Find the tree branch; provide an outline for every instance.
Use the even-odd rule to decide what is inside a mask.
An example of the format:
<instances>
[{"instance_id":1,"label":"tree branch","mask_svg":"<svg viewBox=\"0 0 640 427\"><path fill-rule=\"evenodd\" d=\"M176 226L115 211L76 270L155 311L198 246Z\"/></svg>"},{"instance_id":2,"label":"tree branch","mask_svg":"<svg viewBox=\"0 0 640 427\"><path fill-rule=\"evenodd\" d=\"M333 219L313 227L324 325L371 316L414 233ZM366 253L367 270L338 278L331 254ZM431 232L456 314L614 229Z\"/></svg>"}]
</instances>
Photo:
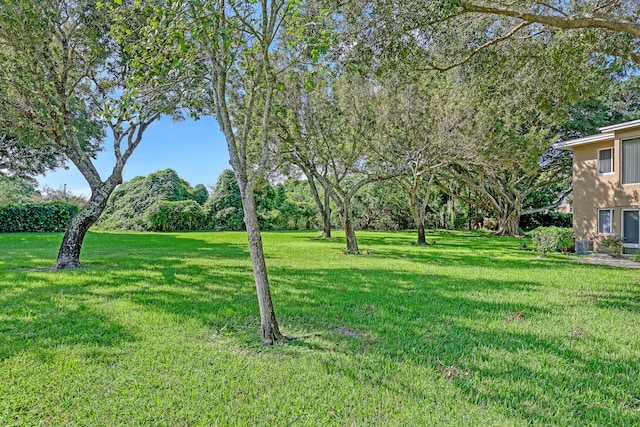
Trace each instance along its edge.
<instances>
[{"instance_id":1,"label":"tree branch","mask_svg":"<svg viewBox=\"0 0 640 427\"><path fill-rule=\"evenodd\" d=\"M490 47L510 38L521 29L532 24L529 22L524 22L511 29L509 32L508 32L502 36L491 40L485 43L474 50L462 60L453 64L449 65L445 67L439 67L435 65L431 64L431 69L443 72L457 67L465 64L469 62L476 56L483 51Z\"/></svg>"},{"instance_id":2,"label":"tree branch","mask_svg":"<svg viewBox=\"0 0 640 427\"><path fill-rule=\"evenodd\" d=\"M628 34L634 37L640 37L640 24L619 17L611 14L598 13L596 12L564 16L543 14L539 14L520 10L510 6L488 6L480 5L469 2L461 2L462 10L460 14L469 13L477 13L492 14L512 17L520 19L529 23L535 22L563 29L598 28L607 29L616 32Z\"/></svg>"}]
</instances>

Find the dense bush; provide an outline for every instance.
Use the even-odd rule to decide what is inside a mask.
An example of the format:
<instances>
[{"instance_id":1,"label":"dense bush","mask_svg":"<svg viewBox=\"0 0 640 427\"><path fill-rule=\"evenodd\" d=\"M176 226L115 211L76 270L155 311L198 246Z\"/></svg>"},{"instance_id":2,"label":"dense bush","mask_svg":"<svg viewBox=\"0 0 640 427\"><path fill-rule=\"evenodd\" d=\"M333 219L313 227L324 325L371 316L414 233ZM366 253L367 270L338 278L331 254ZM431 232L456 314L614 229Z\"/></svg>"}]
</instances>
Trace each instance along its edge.
<instances>
[{"instance_id":1,"label":"dense bush","mask_svg":"<svg viewBox=\"0 0 640 427\"><path fill-rule=\"evenodd\" d=\"M192 199L198 203L198 204L203 205L205 204L209 197L209 194L206 188L203 184L197 184L190 192L191 199Z\"/></svg>"},{"instance_id":2,"label":"dense bush","mask_svg":"<svg viewBox=\"0 0 640 427\"><path fill-rule=\"evenodd\" d=\"M127 230L146 231L155 229L149 222L149 216L145 213L155 203L161 201L191 201L202 204L206 201L208 194L205 187L200 184L193 188L187 182L180 178L174 170L166 169L152 173L145 177L139 176L119 186L110 197L103 214L96 224L96 228L111 230Z\"/></svg>"},{"instance_id":3,"label":"dense bush","mask_svg":"<svg viewBox=\"0 0 640 427\"><path fill-rule=\"evenodd\" d=\"M624 240L619 236L611 236L603 239L603 245L608 251L611 256L618 258L622 256L622 252Z\"/></svg>"},{"instance_id":4,"label":"dense bush","mask_svg":"<svg viewBox=\"0 0 640 427\"><path fill-rule=\"evenodd\" d=\"M281 214L281 222L280 227L286 229L308 229L320 227L320 218L319 213L311 192L308 182L304 180L291 179L283 183L277 185L278 189L277 192L281 191L285 193L286 202L286 206L278 208Z\"/></svg>"},{"instance_id":5,"label":"dense bush","mask_svg":"<svg viewBox=\"0 0 640 427\"><path fill-rule=\"evenodd\" d=\"M201 229L204 225L206 216L202 207L195 200L177 201L172 201L160 200L153 203L146 212L145 215L150 231L185 231Z\"/></svg>"},{"instance_id":6,"label":"dense bush","mask_svg":"<svg viewBox=\"0 0 640 427\"><path fill-rule=\"evenodd\" d=\"M283 183L273 186L263 179L256 186L254 193L257 209L258 221L262 230L268 230L292 228L297 228L299 223L311 224L310 216L317 216L317 210L309 209L311 205L289 199L289 197L295 186L286 187ZM236 231L244 229L244 217L241 194L233 172L228 169L222 172L215 186L211 197L205 205L205 211L207 215L207 228L220 231Z\"/></svg>"},{"instance_id":7,"label":"dense bush","mask_svg":"<svg viewBox=\"0 0 640 427\"><path fill-rule=\"evenodd\" d=\"M0 206L0 232L58 232L65 231L68 227L72 218L79 212L79 207L68 203L60 202L53 203L31 204L13 204Z\"/></svg>"},{"instance_id":8,"label":"dense bush","mask_svg":"<svg viewBox=\"0 0 640 427\"><path fill-rule=\"evenodd\" d=\"M547 252L554 251L558 251L566 253L574 246L574 236L572 228L550 227L539 227L534 230L531 233L536 250L540 256L545 256Z\"/></svg>"},{"instance_id":9,"label":"dense bush","mask_svg":"<svg viewBox=\"0 0 640 427\"><path fill-rule=\"evenodd\" d=\"M520 227L522 230L529 231L537 228L538 227L551 227L551 226L564 228L568 228L572 227L572 221L573 215L571 214L552 212L547 213L539 213L522 215L520 222Z\"/></svg>"},{"instance_id":10,"label":"dense bush","mask_svg":"<svg viewBox=\"0 0 640 427\"><path fill-rule=\"evenodd\" d=\"M205 205L205 211L207 215L207 228L220 231L235 231L242 230L244 226L242 202L240 191L232 170L226 169L220 175L210 198Z\"/></svg>"}]
</instances>

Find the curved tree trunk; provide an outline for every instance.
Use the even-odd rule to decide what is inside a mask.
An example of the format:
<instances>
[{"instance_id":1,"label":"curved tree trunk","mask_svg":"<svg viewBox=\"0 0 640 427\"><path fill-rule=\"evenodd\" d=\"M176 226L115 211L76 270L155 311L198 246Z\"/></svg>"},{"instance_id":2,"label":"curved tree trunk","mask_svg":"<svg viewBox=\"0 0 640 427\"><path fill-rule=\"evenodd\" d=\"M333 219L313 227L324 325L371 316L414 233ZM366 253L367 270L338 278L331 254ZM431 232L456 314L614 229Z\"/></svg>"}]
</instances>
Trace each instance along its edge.
<instances>
[{"instance_id":1,"label":"curved tree trunk","mask_svg":"<svg viewBox=\"0 0 640 427\"><path fill-rule=\"evenodd\" d=\"M109 197L121 180L110 179L100 185L92 191L91 198L72 220L64 236L58 255L56 263L53 268L59 270L69 268L83 268L79 260L84 238L89 228L98 220L105 208Z\"/></svg>"},{"instance_id":2,"label":"curved tree trunk","mask_svg":"<svg viewBox=\"0 0 640 427\"><path fill-rule=\"evenodd\" d=\"M323 229L322 232L322 238L331 238L331 220L330 213L331 215L330 202L330 194L324 186L324 204L320 197L313 173L311 173L307 166L301 162L300 166L303 171L304 172L310 187L313 198L320 213L322 220Z\"/></svg>"},{"instance_id":3,"label":"curved tree trunk","mask_svg":"<svg viewBox=\"0 0 640 427\"><path fill-rule=\"evenodd\" d=\"M244 214L244 220L248 237L250 252L250 256L252 263L256 288L258 299L261 323L261 336L265 345L271 345L275 343L283 341L284 338L279 329L273 306L263 249L254 196L253 191L245 189L241 191Z\"/></svg>"}]
</instances>

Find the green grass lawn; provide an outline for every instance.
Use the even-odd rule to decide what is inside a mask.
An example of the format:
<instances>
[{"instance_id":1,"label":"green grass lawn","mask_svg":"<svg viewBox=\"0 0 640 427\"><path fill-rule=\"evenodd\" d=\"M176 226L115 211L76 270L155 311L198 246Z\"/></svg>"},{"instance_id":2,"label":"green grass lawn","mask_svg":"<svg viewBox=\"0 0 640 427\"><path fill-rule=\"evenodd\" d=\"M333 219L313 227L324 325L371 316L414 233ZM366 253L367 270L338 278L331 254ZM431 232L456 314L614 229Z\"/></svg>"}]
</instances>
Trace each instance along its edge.
<instances>
[{"instance_id":1,"label":"green grass lawn","mask_svg":"<svg viewBox=\"0 0 640 427\"><path fill-rule=\"evenodd\" d=\"M51 272L61 234L0 234L0 425L133 426L265 425L338 426L385 425L526 426L640 425L640 271L580 264L561 254L539 260L534 252L518 251L522 240L459 232L428 233L435 246L413 246L414 233L359 232L359 243L368 255L344 256L344 235L322 241L316 232L264 233L264 240L275 308L283 334L306 337L274 348L261 346L257 301L244 233L125 234L89 233L83 251L84 270Z\"/></svg>"}]
</instances>

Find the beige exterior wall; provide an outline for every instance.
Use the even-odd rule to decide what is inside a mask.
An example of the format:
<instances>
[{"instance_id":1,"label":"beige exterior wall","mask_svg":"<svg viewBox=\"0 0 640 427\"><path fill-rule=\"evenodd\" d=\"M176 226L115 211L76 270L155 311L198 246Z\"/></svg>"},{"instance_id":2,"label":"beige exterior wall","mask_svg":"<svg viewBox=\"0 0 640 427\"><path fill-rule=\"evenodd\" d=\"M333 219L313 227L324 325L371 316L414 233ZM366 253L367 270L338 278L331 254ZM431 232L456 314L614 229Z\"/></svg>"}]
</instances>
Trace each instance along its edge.
<instances>
[{"instance_id":1,"label":"beige exterior wall","mask_svg":"<svg viewBox=\"0 0 640 427\"><path fill-rule=\"evenodd\" d=\"M627 209L640 208L640 184L621 184L621 157L621 140L640 136L640 128L616 132L614 140L581 145L573 147L573 188L574 192L573 205L573 213L574 231L577 239L594 240L594 250L602 251L602 241L606 236L598 235L598 209L613 209L613 218L614 234L619 236L621 232L622 210ZM598 175L598 149L614 147L614 172L610 174Z\"/></svg>"}]
</instances>

